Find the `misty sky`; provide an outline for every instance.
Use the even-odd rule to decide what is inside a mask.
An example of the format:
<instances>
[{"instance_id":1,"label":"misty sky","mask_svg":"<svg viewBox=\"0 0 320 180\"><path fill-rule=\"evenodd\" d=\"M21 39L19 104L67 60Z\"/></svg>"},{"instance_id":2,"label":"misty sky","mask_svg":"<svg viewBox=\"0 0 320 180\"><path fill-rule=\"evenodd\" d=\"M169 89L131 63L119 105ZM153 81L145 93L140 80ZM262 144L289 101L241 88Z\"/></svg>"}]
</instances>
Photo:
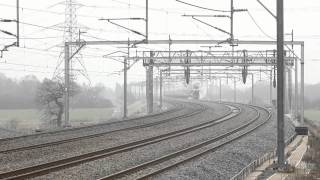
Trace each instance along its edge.
<instances>
[{"instance_id":1,"label":"misty sky","mask_svg":"<svg viewBox=\"0 0 320 180\"><path fill-rule=\"evenodd\" d=\"M63 63L59 66L62 60L61 56L64 33L64 17L65 6L63 1L55 0L20 0L21 32L21 48L13 47L3 54L3 58L0 59L0 72L10 77L18 78L32 73L41 79L45 77L51 78L55 72L63 72ZM97 20L101 18L138 17L145 17L144 0L78 0L79 5L77 9L77 25L86 33L80 38L86 40L114 40L141 39L143 38L106 22ZM182 17L183 14L219 14L211 11L207 11L184 5L173 0L163 0L159 1L149 0L150 11L149 16L149 39L168 39L169 33L172 39L228 39L227 35L197 22L187 17ZM320 83L320 73L319 69L320 61L318 54L320 43L320 27L319 23L320 13L320 0L314 0L285 0L285 32L289 34L293 28L295 40L305 41L305 83ZM122 73L118 74L116 72L122 69L122 64L111 59L102 58L103 55L119 50L126 50L119 46L87 46L81 53L80 64L76 59L73 63L73 68L81 70L86 69L88 76L84 73L76 72L77 80L84 82L101 83L113 87L116 81L122 83ZM254 0L234 0L234 8L244 8L250 10L246 12L239 12L235 14L235 23L234 31L236 39L245 40L274 40L276 33L276 20L270 15ZM229 10L231 2L224 0L187 0L187 2L215 9ZM15 19L15 0L0 0L0 18ZM144 80L145 74L141 63L137 63L129 72L129 81L135 81ZM229 19L217 18L209 18L203 20L229 31ZM124 21L120 24L144 33L144 23L137 21ZM15 41L13 38L0 32L0 48ZM139 50L161 49L166 50L169 46L163 45L141 45ZM0 29L15 33L15 24L0 22ZM171 47L176 50L191 49L204 49L198 46L181 46L175 45ZM265 0L263 2L275 13L275 1ZM237 49L256 48L251 46L238 46ZM286 35L285 40L291 40L291 35ZM227 45L221 49L231 48ZM276 49L272 46L265 49ZM299 48L295 49L299 52Z\"/></svg>"}]
</instances>

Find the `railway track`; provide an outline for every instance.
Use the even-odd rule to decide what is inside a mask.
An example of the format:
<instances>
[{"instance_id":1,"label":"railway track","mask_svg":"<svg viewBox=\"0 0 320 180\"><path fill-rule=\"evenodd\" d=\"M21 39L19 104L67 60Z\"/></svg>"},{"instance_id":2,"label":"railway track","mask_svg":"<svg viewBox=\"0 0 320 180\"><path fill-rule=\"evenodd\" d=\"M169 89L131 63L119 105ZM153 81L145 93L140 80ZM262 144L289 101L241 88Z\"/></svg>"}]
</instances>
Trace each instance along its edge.
<instances>
[{"instance_id":1,"label":"railway track","mask_svg":"<svg viewBox=\"0 0 320 180\"><path fill-rule=\"evenodd\" d=\"M46 135L53 135L58 133L69 132L67 133L71 132L84 129L93 128L100 126L106 126L123 123L126 123L130 121L132 122L135 121L148 118L152 118L166 114L175 113L185 108L184 104L173 102L168 102L173 105L173 108L172 108L168 110L157 113L154 113L149 115L141 116L130 118L126 120L117 121L105 123L101 123L92 125L77 127L73 128L69 128L51 131L35 133L36 134L32 134L17 136L4 138L0 138L0 143L2 143L8 141L17 140L21 139L28 138L36 137Z\"/></svg>"},{"instance_id":2,"label":"railway track","mask_svg":"<svg viewBox=\"0 0 320 180\"><path fill-rule=\"evenodd\" d=\"M104 177L99 178L99 180L103 180L123 178L126 179L128 178L133 179L148 179L177 166L199 157L203 155L208 153L213 152L226 145L250 133L265 124L271 117L271 113L267 110L260 107L251 106L259 113L248 122L232 130L218 136L209 139L192 146L183 149L163 156L155 159L132 167L118 172ZM261 117L261 114L258 109L265 111L267 115L265 118ZM262 121L257 123L260 118ZM256 123L256 124L252 126L253 123ZM223 142L218 143L222 140Z\"/></svg>"},{"instance_id":3,"label":"railway track","mask_svg":"<svg viewBox=\"0 0 320 180\"><path fill-rule=\"evenodd\" d=\"M13 135L18 135L22 133L16 131L0 127L0 138L5 138L9 137Z\"/></svg>"},{"instance_id":4,"label":"railway track","mask_svg":"<svg viewBox=\"0 0 320 180\"><path fill-rule=\"evenodd\" d=\"M0 174L0 178L5 179L23 179L38 176L45 174L62 169L78 165L87 162L106 157L116 154L129 151L139 147L142 147L147 145L152 144L166 140L186 134L210 127L228 120L233 117L237 116L241 113L241 109L237 110L239 111L234 112L230 111L225 115L213 120L209 121L190 127L174 131L156 136L124 144L114 147L81 155L52 162L40 164L38 165L24 168L2 173ZM205 105L202 110L196 113L200 113L206 110L207 108ZM190 116L190 114L187 115Z\"/></svg>"},{"instance_id":5,"label":"railway track","mask_svg":"<svg viewBox=\"0 0 320 180\"><path fill-rule=\"evenodd\" d=\"M94 138L117 132L123 131L134 130L153 126L169 122L175 120L189 117L194 116L201 113L207 109L208 108L200 104L197 104L200 108L186 114L172 117L150 123L146 123L142 125L133 126L124 128L121 128L114 130L98 133L82 136L71 138L43 143L37 144L35 145L25 146L14 148L4 150L0 150L0 154L6 154L14 152L29 150L47 147L51 146L58 145L70 142L87 139ZM192 104L196 105L196 102ZM160 114L155 114L158 115Z\"/></svg>"}]
</instances>

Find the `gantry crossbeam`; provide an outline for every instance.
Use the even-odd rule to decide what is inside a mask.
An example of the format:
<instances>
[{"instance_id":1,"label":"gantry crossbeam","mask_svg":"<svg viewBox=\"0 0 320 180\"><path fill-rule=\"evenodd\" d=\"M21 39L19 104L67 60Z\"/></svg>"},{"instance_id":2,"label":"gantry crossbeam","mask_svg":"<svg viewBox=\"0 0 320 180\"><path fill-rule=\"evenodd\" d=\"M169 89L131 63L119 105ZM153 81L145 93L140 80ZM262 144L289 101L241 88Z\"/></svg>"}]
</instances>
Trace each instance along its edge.
<instances>
[{"instance_id":1,"label":"gantry crossbeam","mask_svg":"<svg viewBox=\"0 0 320 180\"><path fill-rule=\"evenodd\" d=\"M185 51L143 51L141 56L129 57L129 59L143 59L143 66L149 66L151 65L156 67L171 66L275 66L277 58L275 50L255 51L249 51L245 50L237 51L191 51L187 50ZM286 65L292 66L295 59L298 59L298 57L285 56L284 61L285 59Z\"/></svg>"}]
</instances>

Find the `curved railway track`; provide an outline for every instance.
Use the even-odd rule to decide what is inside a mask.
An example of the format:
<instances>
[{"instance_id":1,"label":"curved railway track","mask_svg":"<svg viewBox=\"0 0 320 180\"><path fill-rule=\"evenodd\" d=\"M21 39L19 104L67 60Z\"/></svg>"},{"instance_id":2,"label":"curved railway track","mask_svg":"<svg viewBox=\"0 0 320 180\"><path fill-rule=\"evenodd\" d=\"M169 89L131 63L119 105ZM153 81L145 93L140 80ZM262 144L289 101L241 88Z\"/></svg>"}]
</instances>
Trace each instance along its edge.
<instances>
[{"instance_id":1,"label":"curved railway track","mask_svg":"<svg viewBox=\"0 0 320 180\"><path fill-rule=\"evenodd\" d=\"M186 114L176 116L164 119L150 123L146 123L142 125L133 126L124 128L121 128L114 130L98 133L82 136L75 137L73 138L69 138L61 140L53 141L45 143L36 144L36 145L25 146L14 148L4 150L0 150L0 154L4 154L21 151L30 150L34 149L47 147L51 146L58 145L70 142L87 139L94 138L98 137L117 132L123 131L134 130L153 126L169 122L170 121L176 120L193 116L197 115L201 113L206 110L207 110L207 107L200 104L193 103L193 105L199 105L200 108L196 108L196 109ZM160 114L155 114L158 115ZM149 115L148 118L150 117Z\"/></svg>"},{"instance_id":2,"label":"curved railway track","mask_svg":"<svg viewBox=\"0 0 320 180\"><path fill-rule=\"evenodd\" d=\"M159 142L193 132L219 124L232 118L233 117L237 116L241 113L242 109L238 109L237 113L230 110L227 114L225 114L218 118L186 128L155 136L153 137L140 140L124 144L118 146L97 151L59 160L53 162L45 163L34 166L24 168L2 173L0 174L0 178L5 179L23 179L38 176L69 167L75 166L79 164L110 156L116 154L129 151L136 148L141 147ZM204 106L196 113L200 113L206 110L208 107L201 104L200 105ZM192 114L194 115L195 111L193 113L182 116L184 117L188 117Z\"/></svg>"},{"instance_id":3,"label":"curved railway track","mask_svg":"<svg viewBox=\"0 0 320 180\"><path fill-rule=\"evenodd\" d=\"M213 152L226 145L250 133L263 125L270 120L271 116L271 112L266 109L259 107L255 106L251 106L258 112L257 115L248 122L232 130L218 136L209 139L192 146L183 149L163 156L155 159L132 167L118 172L104 177L99 178L99 180L104 180L121 178L128 179L126 178L135 179L148 179L177 166L208 153ZM258 109L265 111L267 115L264 119ZM260 118L263 121L257 122ZM220 141L224 141L220 143L216 143ZM133 173L136 175L132 177ZM251 128L250 125L253 125ZM256 123L255 125L252 124Z\"/></svg>"},{"instance_id":4,"label":"curved railway track","mask_svg":"<svg viewBox=\"0 0 320 180\"><path fill-rule=\"evenodd\" d=\"M6 138L11 136L14 135L16 136L22 133L16 131L0 127L0 140L2 138Z\"/></svg>"},{"instance_id":5,"label":"curved railway track","mask_svg":"<svg viewBox=\"0 0 320 180\"><path fill-rule=\"evenodd\" d=\"M148 118L152 118L166 114L175 113L182 110L184 108L185 108L184 104L170 102L170 104L174 107L170 109L165 111L162 111L158 113L149 114L149 115L135 117L124 120L97 124L84 126L79 127L69 128L58 130L43 132L31 134L24 135L11 137L4 138L0 138L0 143L2 143L8 141L16 140L25 138L29 138L41 136L46 135L52 135L57 133L70 132L84 129L93 128L100 126L106 126L123 123L126 123L130 121L132 122L135 121Z\"/></svg>"}]
</instances>

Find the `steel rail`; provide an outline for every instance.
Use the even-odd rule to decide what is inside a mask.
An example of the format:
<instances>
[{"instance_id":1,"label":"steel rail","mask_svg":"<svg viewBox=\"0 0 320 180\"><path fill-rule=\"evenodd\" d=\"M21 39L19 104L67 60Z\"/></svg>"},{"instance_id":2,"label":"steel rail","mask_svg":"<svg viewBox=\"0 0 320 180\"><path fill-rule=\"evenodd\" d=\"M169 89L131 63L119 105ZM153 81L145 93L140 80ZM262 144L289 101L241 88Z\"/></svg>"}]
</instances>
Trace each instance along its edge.
<instances>
[{"instance_id":1,"label":"steel rail","mask_svg":"<svg viewBox=\"0 0 320 180\"><path fill-rule=\"evenodd\" d=\"M175 120L199 114L203 112L203 107L199 109L198 109L187 114L177 116L168 118L158 121L141 125L134 126L123 128L113 130L104 132L98 133L82 136L75 137L73 138L69 138L61 140L53 141L45 143L40 143L35 145L25 146L10 149L4 150L0 150L0 154L6 154L14 152L29 150L47 147L50 146L58 145L70 142L87 139L94 138L98 137L117 132L124 131L132 130L149 127L169 122ZM163 113L165 114L169 113L167 112L168 113ZM178 111L173 111L176 112Z\"/></svg>"},{"instance_id":2,"label":"steel rail","mask_svg":"<svg viewBox=\"0 0 320 180\"><path fill-rule=\"evenodd\" d=\"M12 137L4 138L0 138L0 143L2 143L6 141L16 140L19 139L35 137L43 135L55 134L57 133L74 131L88 128L92 128L100 126L106 126L114 124L117 124L130 121L140 120L146 118L154 117L156 116L160 116L164 114L170 113L174 113L183 109L184 107L183 105L179 105L182 107L176 106L168 110L157 113L154 113L149 115L141 116L130 118L126 120L117 121L105 123L101 123L92 125L85 126L72 128L68 128L64 129L51 131L38 133L25 135ZM174 103L177 104L179 103Z\"/></svg>"},{"instance_id":3,"label":"steel rail","mask_svg":"<svg viewBox=\"0 0 320 180\"><path fill-rule=\"evenodd\" d=\"M227 138L227 137L244 129L259 119L261 115L260 112L258 112L257 108L254 108L257 113L257 116L256 116L251 120L243 125L223 134L192 146L183 149L172 153L144 163L127 169L107 176L100 178L99 180L113 179L122 177L146 168L148 168L153 165L156 165L163 162L180 156L186 153L194 151L211 144L217 142L222 139ZM146 179L151 177L162 172L192 159L200 156L206 153L211 152L215 150L251 132L265 123L269 120L271 116L270 112L266 110L269 114L265 121L264 121L248 131L240 134L240 135L234 138L230 139L226 142L215 146L214 147L196 154L186 159L178 161L177 163L174 163L167 166L158 170L148 173L148 174L138 178L136 179Z\"/></svg>"},{"instance_id":4,"label":"steel rail","mask_svg":"<svg viewBox=\"0 0 320 180\"><path fill-rule=\"evenodd\" d=\"M124 144L114 147L80 155L51 162L19 169L7 172L1 173L0 175L0 179L24 179L38 176L69 167L71 167L91 161L107 157L112 155L129 151L136 148L141 147L159 142L179 136L189 133L221 123L231 118L239 115L241 111L241 108L238 113L235 115L222 121L218 121L224 118L231 115L233 113L231 110L226 114L219 117L213 120L175 131L174 131L160 135L145 139L136 141L130 143ZM202 112L208 108L205 105Z\"/></svg>"},{"instance_id":5,"label":"steel rail","mask_svg":"<svg viewBox=\"0 0 320 180\"><path fill-rule=\"evenodd\" d=\"M199 157L208 153L213 152L226 145L234 141L239 139L248 134L252 132L268 122L271 118L271 112L265 109L268 113L268 116L264 121L253 127L248 130L249 131L244 132L237 136L232 138L225 142L217 145L209 149L196 154L191 157L188 158L180 161L176 163L170 165L157 171L152 172L148 174L138 178L135 180L140 180L147 179L153 176L163 172L167 170L177 166L193 159Z\"/></svg>"}]
</instances>

